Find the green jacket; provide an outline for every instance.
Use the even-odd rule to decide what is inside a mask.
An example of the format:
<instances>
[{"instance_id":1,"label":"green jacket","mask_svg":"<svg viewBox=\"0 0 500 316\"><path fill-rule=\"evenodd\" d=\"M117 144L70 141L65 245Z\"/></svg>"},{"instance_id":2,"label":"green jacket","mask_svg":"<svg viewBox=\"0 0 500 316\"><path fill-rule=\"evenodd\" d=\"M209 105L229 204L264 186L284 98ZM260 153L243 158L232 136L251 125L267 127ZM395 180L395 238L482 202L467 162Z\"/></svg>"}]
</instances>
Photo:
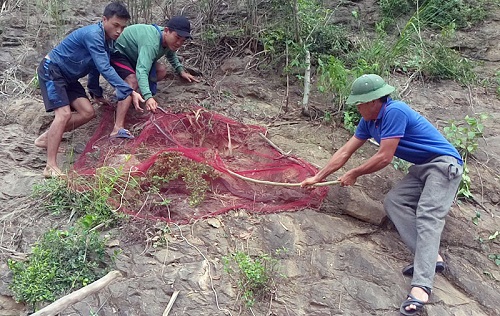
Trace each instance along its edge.
<instances>
[{"instance_id":1,"label":"green jacket","mask_svg":"<svg viewBox=\"0 0 500 316\"><path fill-rule=\"evenodd\" d=\"M146 100L153 97L149 85L149 74L154 63L164 55L177 73L183 72L183 67L178 58L175 52L167 48L162 47L160 40L160 34L155 26L147 24L137 24L126 27L115 43L116 50L128 57L129 60L136 63L136 75L139 87L143 97ZM163 33L164 27L158 27Z\"/></svg>"}]
</instances>

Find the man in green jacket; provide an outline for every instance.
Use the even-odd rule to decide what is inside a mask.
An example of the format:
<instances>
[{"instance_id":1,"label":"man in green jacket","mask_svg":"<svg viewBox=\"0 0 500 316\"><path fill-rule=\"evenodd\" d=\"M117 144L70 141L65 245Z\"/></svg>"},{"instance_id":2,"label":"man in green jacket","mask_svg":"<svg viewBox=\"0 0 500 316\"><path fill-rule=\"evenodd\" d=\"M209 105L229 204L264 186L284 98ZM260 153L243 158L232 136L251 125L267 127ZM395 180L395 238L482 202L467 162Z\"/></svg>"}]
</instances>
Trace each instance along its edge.
<instances>
[{"instance_id":1,"label":"man in green jacket","mask_svg":"<svg viewBox=\"0 0 500 316\"><path fill-rule=\"evenodd\" d=\"M167 74L166 66L158 62L163 55L181 77L190 82L200 82L197 78L185 71L175 52L184 44L186 39L191 39L190 28L190 23L185 16L176 16L169 20L165 27L146 24L139 24L127 26L115 44L116 52L111 55L111 63L119 75L135 90L139 89L145 101L145 109L155 113L158 103L153 97L156 93L156 82L164 79ZM127 138L131 139L135 137L124 127L126 114L132 102L122 102L118 106L113 130L110 135L112 137ZM138 105L134 105L137 110L141 112L144 110Z\"/></svg>"}]
</instances>

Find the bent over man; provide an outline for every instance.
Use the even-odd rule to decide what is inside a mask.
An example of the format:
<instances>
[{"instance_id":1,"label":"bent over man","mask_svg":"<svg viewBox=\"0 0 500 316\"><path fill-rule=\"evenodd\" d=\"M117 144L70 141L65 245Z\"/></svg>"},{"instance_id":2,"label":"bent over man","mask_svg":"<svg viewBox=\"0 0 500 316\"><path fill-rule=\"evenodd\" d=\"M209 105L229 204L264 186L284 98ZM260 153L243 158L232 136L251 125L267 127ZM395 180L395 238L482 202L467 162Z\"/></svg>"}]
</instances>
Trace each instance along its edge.
<instances>
[{"instance_id":1,"label":"bent over man","mask_svg":"<svg viewBox=\"0 0 500 316\"><path fill-rule=\"evenodd\" d=\"M458 152L429 121L412 109L405 102L393 100L389 96L395 89L377 75L369 74L357 78L352 85L351 93L347 100L348 104L356 105L362 117L358 125L354 136L333 155L325 167L314 176L304 180L300 185L308 186L319 182L343 166L355 151L361 147L372 136L380 145L378 152L359 166L348 171L338 179L342 186L352 186L359 176L375 172L390 164L394 156L415 164L409 168L409 172L387 195L384 201L385 212L395 225L403 241L414 254L414 263L403 270L403 274L412 276L411 289L399 311L404 315L413 315L422 310L431 293L435 273L443 270L444 264L442 257L438 253L441 235L445 222L445 218L455 197L461 179L463 162Z\"/></svg>"},{"instance_id":2,"label":"bent over man","mask_svg":"<svg viewBox=\"0 0 500 316\"><path fill-rule=\"evenodd\" d=\"M120 78L110 64L110 53L116 40L127 25L130 16L125 6L119 2L112 2L106 6L101 22L78 29L71 33L42 60L38 68L37 72L45 107L47 112L55 111L55 117L48 130L35 140L35 145L47 149L47 163L42 175L46 177L63 175L58 167L56 159L63 133L74 129L86 123L95 117L95 111L87 96L84 88L78 80L88 74L88 90L95 100L101 103L108 103L103 97L103 91L99 84L99 77L100 73L116 89L118 100L132 102L138 106L140 101L144 101L137 93Z\"/></svg>"},{"instance_id":3,"label":"bent over man","mask_svg":"<svg viewBox=\"0 0 500 316\"><path fill-rule=\"evenodd\" d=\"M176 52L184 43L186 39L191 39L190 29L190 22L183 16L176 16L169 20L165 27L161 27L154 24L139 24L128 26L118 40L116 46L116 52L111 55L111 63L121 77L135 90L139 89L145 101L145 108L150 111L155 112L158 105L153 96L156 94L156 84L167 76L166 66L158 62L163 55L181 77L190 82L200 82L195 77L185 71L177 56ZM132 102L124 102L117 107L115 124L110 136L125 138L135 138L124 126L126 114ZM143 112L142 108L137 105L136 110Z\"/></svg>"}]
</instances>

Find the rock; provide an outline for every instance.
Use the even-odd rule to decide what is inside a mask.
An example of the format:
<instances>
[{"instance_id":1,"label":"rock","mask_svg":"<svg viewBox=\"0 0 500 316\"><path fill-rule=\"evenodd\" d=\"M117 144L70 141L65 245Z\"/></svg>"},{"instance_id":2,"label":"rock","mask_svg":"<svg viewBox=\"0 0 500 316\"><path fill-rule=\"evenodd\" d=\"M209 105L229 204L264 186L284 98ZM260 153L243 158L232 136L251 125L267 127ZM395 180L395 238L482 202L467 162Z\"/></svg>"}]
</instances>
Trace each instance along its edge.
<instances>
[{"instance_id":1,"label":"rock","mask_svg":"<svg viewBox=\"0 0 500 316\"><path fill-rule=\"evenodd\" d=\"M221 222L216 218L209 218L206 220L209 225L215 228L220 228L221 226Z\"/></svg>"},{"instance_id":2,"label":"rock","mask_svg":"<svg viewBox=\"0 0 500 316\"><path fill-rule=\"evenodd\" d=\"M233 57L228 59L220 66L220 70L224 72L225 73L235 73L245 71L248 66L251 60L252 60L252 56L246 56L243 58L237 57Z\"/></svg>"},{"instance_id":3,"label":"rock","mask_svg":"<svg viewBox=\"0 0 500 316\"><path fill-rule=\"evenodd\" d=\"M11 297L2 295L0 295L0 316L19 316L24 309L24 304L18 303Z\"/></svg>"},{"instance_id":4,"label":"rock","mask_svg":"<svg viewBox=\"0 0 500 316\"><path fill-rule=\"evenodd\" d=\"M377 225L381 225L385 220L387 216L383 208L382 202L373 200L359 187L348 187L350 188L336 186L331 188L326 199L327 202L321 207L329 212L338 213L344 213L363 221Z\"/></svg>"}]
</instances>

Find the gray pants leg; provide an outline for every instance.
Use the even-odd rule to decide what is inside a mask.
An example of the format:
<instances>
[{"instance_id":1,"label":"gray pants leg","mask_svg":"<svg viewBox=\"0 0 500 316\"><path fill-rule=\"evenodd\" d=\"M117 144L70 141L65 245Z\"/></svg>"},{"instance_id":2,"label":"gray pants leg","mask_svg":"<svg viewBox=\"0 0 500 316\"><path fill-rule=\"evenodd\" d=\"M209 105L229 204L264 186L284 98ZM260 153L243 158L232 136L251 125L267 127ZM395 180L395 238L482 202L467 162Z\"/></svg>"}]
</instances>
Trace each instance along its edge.
<instances>
[{"instance_id":1,"label":"gray pants leg","mask_svg":"<svg viewBox=\"0 0 500 316\"><path fill-rule=\"evenodd\" d=\"M440 156L425 164L410 167L409 172L387 195L384 201L384 206L388 216L396 227L403 241L414 254L414 270L412 282L412 286L423 286L432 288L441 235L445 222L445 218L453 201L461 179L462 167L458 164L456 159L450 156Z\"/></svg>"}]
</instances>

